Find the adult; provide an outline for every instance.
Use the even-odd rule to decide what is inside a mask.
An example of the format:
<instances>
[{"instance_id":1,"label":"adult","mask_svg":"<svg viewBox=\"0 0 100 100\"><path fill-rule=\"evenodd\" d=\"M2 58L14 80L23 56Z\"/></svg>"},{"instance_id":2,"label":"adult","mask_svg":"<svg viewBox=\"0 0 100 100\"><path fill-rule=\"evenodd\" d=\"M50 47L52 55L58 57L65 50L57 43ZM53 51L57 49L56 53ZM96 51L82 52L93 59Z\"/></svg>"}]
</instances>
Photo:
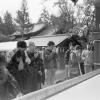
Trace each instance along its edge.
<instances>
[{"instance_id":1,"label":"adult","mask_svg":"<svg viewBox=\"0 0 100 100\"><path fill-rule=\"evenodd\" d=\"M44 69L43 65L43 61L40 57L40 53L36 51L36 47L34 43L35 42L29 42L29 47L27 51L26 51L29 58L30 58L31 62L30 64L29 64L32 75L31 79L32 77L32 80L31 87L32 85L31 89L31 93L33 91L39 90L41 87L41 83L44 83L45 77Z\"/></svg>"},{"instance_id":2,"label":"adult","mask_svg":"<svg viewBox=\"0 0 100 100\"><path fill-rule=\"evenodd\" d=\"M81 51L81 46L77 45L76 47L75 45L75 50L70 53L70 56L68 66L69 71L68 74L69 72L69 77L70 79L78 76L81 74L80 63L79 65L80 60L80 56L79 55Z\"/></svg>"},{"instance_id":3,"label":"adult","mask_svg":"<svg viewBox=\"0 0 100 100\"><path fill-rule=\"evenodd\" d=\"M45 78L46 76L45 85L48 86L53 85L55 82L55 73L57 68L57 64L56 59L58 58L58 54L57 53L55 48L54 50L54 45L56 44L52 41L49 41L47 45L47 49L44 50L43 55L44 62L45 72Z\"/></svg>"},{"instance_id":4,"label":"adult","mask_svg":"<svg viewBox=\"0 0 100 100\"><path fill-rule=\"evenodd\" d=\"M24 94L29 93L29 85L27 81L27 80L30 75L29 71L28 70L28 63L26 62L26 58L25 51L27 47L26 42L22 41L18 41L17 45L17 49L15 53L12 57L10 62L7 64L7 68L12 75L14 76L18 83L21 89L21 92Z\"/></svg>"},{"instance_id":5,"label":"adult","mask_svg":"<svg viewBox=\"0 0 100 100\"><path fill-rule=\"evenodd\" d=\"M94 63L94 54L92 48L93 47L89 44L87 44L87 48L84 50L83 50L82 54L82 58L84 61L84 67L85 73L87 73L91 71L92 71L92 70Z\"/></svg>"},{"instance_id":6,"label":"adult","mask_svg":"<svg viewBox=\"0 0 100 100\"><path fill-rule=\"evenodd\" d=\"M75 46L74 43L70 42L72 43L69 43L69 48L65 53L64 59L65 63L66 76L66 80L67 79L69 78L68 71L68 66L70 55L70 54L74 49Z\"/></svg>"}]
</instances>

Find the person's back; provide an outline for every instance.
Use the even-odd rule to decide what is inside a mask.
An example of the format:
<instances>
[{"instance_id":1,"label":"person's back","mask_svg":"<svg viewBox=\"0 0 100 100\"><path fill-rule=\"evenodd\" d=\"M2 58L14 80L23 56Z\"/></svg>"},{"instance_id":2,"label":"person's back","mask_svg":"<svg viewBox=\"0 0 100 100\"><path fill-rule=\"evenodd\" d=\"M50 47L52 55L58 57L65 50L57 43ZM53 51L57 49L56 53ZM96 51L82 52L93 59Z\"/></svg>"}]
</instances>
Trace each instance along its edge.
<instances>
[{"instance_id":1,"label":"person's back","mask_svg":"<svg viewBox=\"0 0 100 100\"><path fill-rule=\"evenodd\" d=\"M75 49L75 51L73 51L70 53L69 64L68 62L69 73L69 77L72 78L79 76L81 73L80 67L79 64L80 58L78 54L80 53L81 47L80 46L76 46Z\"/></svg>"}]
</instances>

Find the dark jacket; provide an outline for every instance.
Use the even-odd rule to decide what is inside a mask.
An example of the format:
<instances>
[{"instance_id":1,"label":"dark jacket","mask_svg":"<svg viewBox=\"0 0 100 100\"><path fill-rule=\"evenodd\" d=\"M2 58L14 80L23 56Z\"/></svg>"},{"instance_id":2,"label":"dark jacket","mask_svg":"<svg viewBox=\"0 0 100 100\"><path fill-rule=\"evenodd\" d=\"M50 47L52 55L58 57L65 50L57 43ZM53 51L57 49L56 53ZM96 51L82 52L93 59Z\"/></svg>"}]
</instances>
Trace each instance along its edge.
<instances>
[{"instance_id":1,"label":"dark jacket","mask_svg":"<svg viewBox=\"0 0 100 100\"><path fill-rule=\"evenodd\" d=\"M58 67L57 66L56 58L57 59L58 58L58 54L47 49L46 50L45 49L43 53L44 65L45 69L54 68Z\"/></svg>"},{"instance_id":2,"label":"dark jacket","mask_svg":"<svg viewBox=\"0 0 100 100\"><path fill-rule=\"evenodd\" d=\"M13 56L11 60L7 65L7 67L6 67L9 71L14 77L17 81L21 89L21 92L24 93L25 93L27 86L27 82L26 82L30 74L28 70L28 65L25 61L25 55L24 51L22 55L20 55L17 51ZM22 60L24 64L24 68L21 70L18 69L18 67L19 63L16 61L16 57L19 57L17 56L22 56Z\"/></svg>"},{"instance_id":3,"label":"dark jacket","mask_svg":"<svg viewBox=\"0 0 100 100\"><path fill-rule=\"evenodd\" d=\"M17 82L11 74L10 75L8 71L7 74L2 74L2 72L0 72L0 100L9 100L13 99L20 93L20 89ZM4 82L4 80L5 80L5 81ZM1 85L1 83L2 83L2 84Z\"/></svg>"},{"instance_id":4,"label":"dark jacket","mask_svg":"<svg viewBox=\"0 0 100 100\"><path fill-rule=\"evenodd\" d=\"M39 55L36 59L34 56L34 54L38 52L30 53L28 50L27 52L29 59L30 57L31 62L29 66L32 66L34 71L33 71L35 75L34 75L36 79L38 80L36 81L40 83L41 81L44 85L45 77L44 64L42 58L40 58L40 53ZM39 74L39 71L43 72L42 73L42 75ZM36 73L36 71L37 71L37 72ZM37 75L36 76L36 74L37 74ZM36 77L37 77L38 78L36 78Z\"/></svg>"},{"instance_id":5,"label":"dark jacket","mask_svg":"<svg viewBox=\"0 0 100 100\"><path fill-rule=\"evenodd\" d=\"M66 65L68 65L70 54L71 50L69 48L65 53L64 60Z\"/></svg>"}]
</instances>

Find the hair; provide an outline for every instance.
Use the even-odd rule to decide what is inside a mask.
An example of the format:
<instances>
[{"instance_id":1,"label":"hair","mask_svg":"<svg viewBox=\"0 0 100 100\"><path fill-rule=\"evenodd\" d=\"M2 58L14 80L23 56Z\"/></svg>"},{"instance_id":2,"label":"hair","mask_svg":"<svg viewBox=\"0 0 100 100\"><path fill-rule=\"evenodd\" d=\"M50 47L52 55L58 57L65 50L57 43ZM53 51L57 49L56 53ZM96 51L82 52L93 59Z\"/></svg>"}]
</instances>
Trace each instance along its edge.
<instances>
[{"instance_id":1,"label":"hair","mask_svg":"<svg viewBox=\"0 0 100 100\"><path fill-rule=\"evenodd\" d=\"M2 66L6 64L6 62L7 64L6 59L4 55L0 53L0 66Z\"/></svg>"},{"instance_id":2,"label":"hair","mask_svg":"<svg viewBox=\"0 0 100 100\"><path fill-rule=\"evenodd\" d=\"M48 46L52 46L53 45L54 47L55 43L53 41L49 41L47 45Z\"/></svg>"},{"instance_id":3,"label":"hair","mask_svg":"<svg viewBox=\"0 0 100 100\"><path fill-rule=\"evenodd\" d=\"M17 44L17 48L27 48L27 45L25 41L18 41Z\"/></svg>"},{"instance_id":4,"label":"hair","mask_svg":"<svg viewBox=\"0 0 100 100\"><path fill-rule=\"evenodd\" d=\"M11 59L13 63L14 61L16 64L16 61L17 63L16 58L18 58L22 57L23 62L25 62L25 52L20 50L18 50L12 57Z\"/></svg>"},{"instance_id":5,"label":"hair","mask_svg":"<svg viewBox=\"0 0 100 100\"><path fill-rule=\"evenodd\" d=\"M82 47L80 45L76 45L75 48L75 50L82 50Z\"/></svg>"},{"instance_id":6,"label":"hair","mask_svg":"<svg viewBox=\"0 0 100 100\"><path fill-rule=\"evenodd\" d=\"M29 46L35 46L35 43L31 41L29 42Z\"/></svg>"},{"instance_id":7,"label":"hair","mask_svg":"<svg viewBox=\"0 0 100 100\"><path fill-rule=\"evenodd\" d=\"M69 42L69 46L75 46L75 45L72 41L70 44Z\"/></svg>"}]
</instances>

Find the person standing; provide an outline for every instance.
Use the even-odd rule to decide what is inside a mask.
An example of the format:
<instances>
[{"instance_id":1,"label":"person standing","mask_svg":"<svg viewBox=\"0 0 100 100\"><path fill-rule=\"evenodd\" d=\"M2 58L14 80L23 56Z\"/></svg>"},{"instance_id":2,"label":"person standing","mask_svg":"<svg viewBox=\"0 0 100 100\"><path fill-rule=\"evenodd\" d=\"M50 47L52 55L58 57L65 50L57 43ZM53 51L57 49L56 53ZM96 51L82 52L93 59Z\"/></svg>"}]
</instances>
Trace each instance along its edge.
<instances>
[{"instance_id":1,"label":"person standing","mask_svg":"<svg viewBox=\"0 0 100 100\"><path fill-rule=\"evenodd\" d=\"M66 81L69 77L68 72L68 66L70 54L74 49L74 43L70 43L69 46L69 48L66 52L64 58L65 64L66 68L65 66L66 74Z\"/></svg>"},{"instance_id":2,"label":"person standing","mask_svg":"<svg viewBox=\"0 0 100 100\"><path fill-rule=\"evenodd\" d=\"M71 79L78 76L82 74L80 66L80 62L79 64L80 60L80 56L79 56L82 48L80 47L82 46L77 45L76 47L75 45L75 50L70 53L70 56L68 65L69 73L68 71L69 75L70 80Z\"/></svg>"},{"instance_id":3,"label":"person standing","mask_svg":"<svg viewBox=\"0 0 100 100\"><path fill-rule=\"evenodd\" d=\"M30 75L29 71L28 70L28 63L26 62L26 58L27 59L25 55L25 51L27 47L26 42L24 41L18 41L17 44L17 49L15 53L11 58L10 62L8 63L7 64L7 68L9 71L14 77L17 81L21 89L21 92L24 94L29 93L29 83L27 82L28 78Z\"/></svg>"},{"instance_id":4,"label":"person standing","mask_svg":"<svg viewBox=\"0 0 100 100\"><path fill-rule=\"evenodd\" d=\"M91 48L91 45L89 44L87 44L87 49L85 50L83 50L82 54L82 58L84 61L84 67L85 73L87 73L91 71L92 71L92 70L94 63L94 58L93 54L94 56L93 51Z\"/></svg>"},{"instance_id":5,"label":"person standing","mask_svg":"<svg viewBox=\"0 0 100 100\"><path fill-rule=\"evenodd\" d=\"M79 59L79 65L83 76L84 73L85 75L84 66L84 62L82 58L82 49L81 49L78 55Z\"/></svg>"},{"instance_id":6,"label":"person standing","mask_svg":"<svg viewBox=\"0 0 100 100\"><path fill-rule=\"evenodd\" d=\"M44 73L43 61L40 57L40 53L38 52L36 52L36 47L34 43L35 42L29 42L29 47L27 51L26 51L29 58L30 58L31 62L29 65L31 73L32 73L32 77L31 81L32 79L31 88L31 92L41 89L41 83L44 83L44 78L45 80L44 76L45 78Z\"/></svg>"},{"instance_id":7,"label":"person standing","mask_svg":"<svg viewBox=\"0 0 100 100\"><path fill-rule=\"evenodd\" d=\"M46 77L45 81L45 85L48 86L53 85L55 82L55 73L57 68L57 64L56 60L58 57L58 53L56 53L56 49L54 49L54 47L55 43L53 41L49 41L47 45L47 49L44 50L43 55L44 64L45 70L45 77Z\"/></svg>"}]
</instances>

